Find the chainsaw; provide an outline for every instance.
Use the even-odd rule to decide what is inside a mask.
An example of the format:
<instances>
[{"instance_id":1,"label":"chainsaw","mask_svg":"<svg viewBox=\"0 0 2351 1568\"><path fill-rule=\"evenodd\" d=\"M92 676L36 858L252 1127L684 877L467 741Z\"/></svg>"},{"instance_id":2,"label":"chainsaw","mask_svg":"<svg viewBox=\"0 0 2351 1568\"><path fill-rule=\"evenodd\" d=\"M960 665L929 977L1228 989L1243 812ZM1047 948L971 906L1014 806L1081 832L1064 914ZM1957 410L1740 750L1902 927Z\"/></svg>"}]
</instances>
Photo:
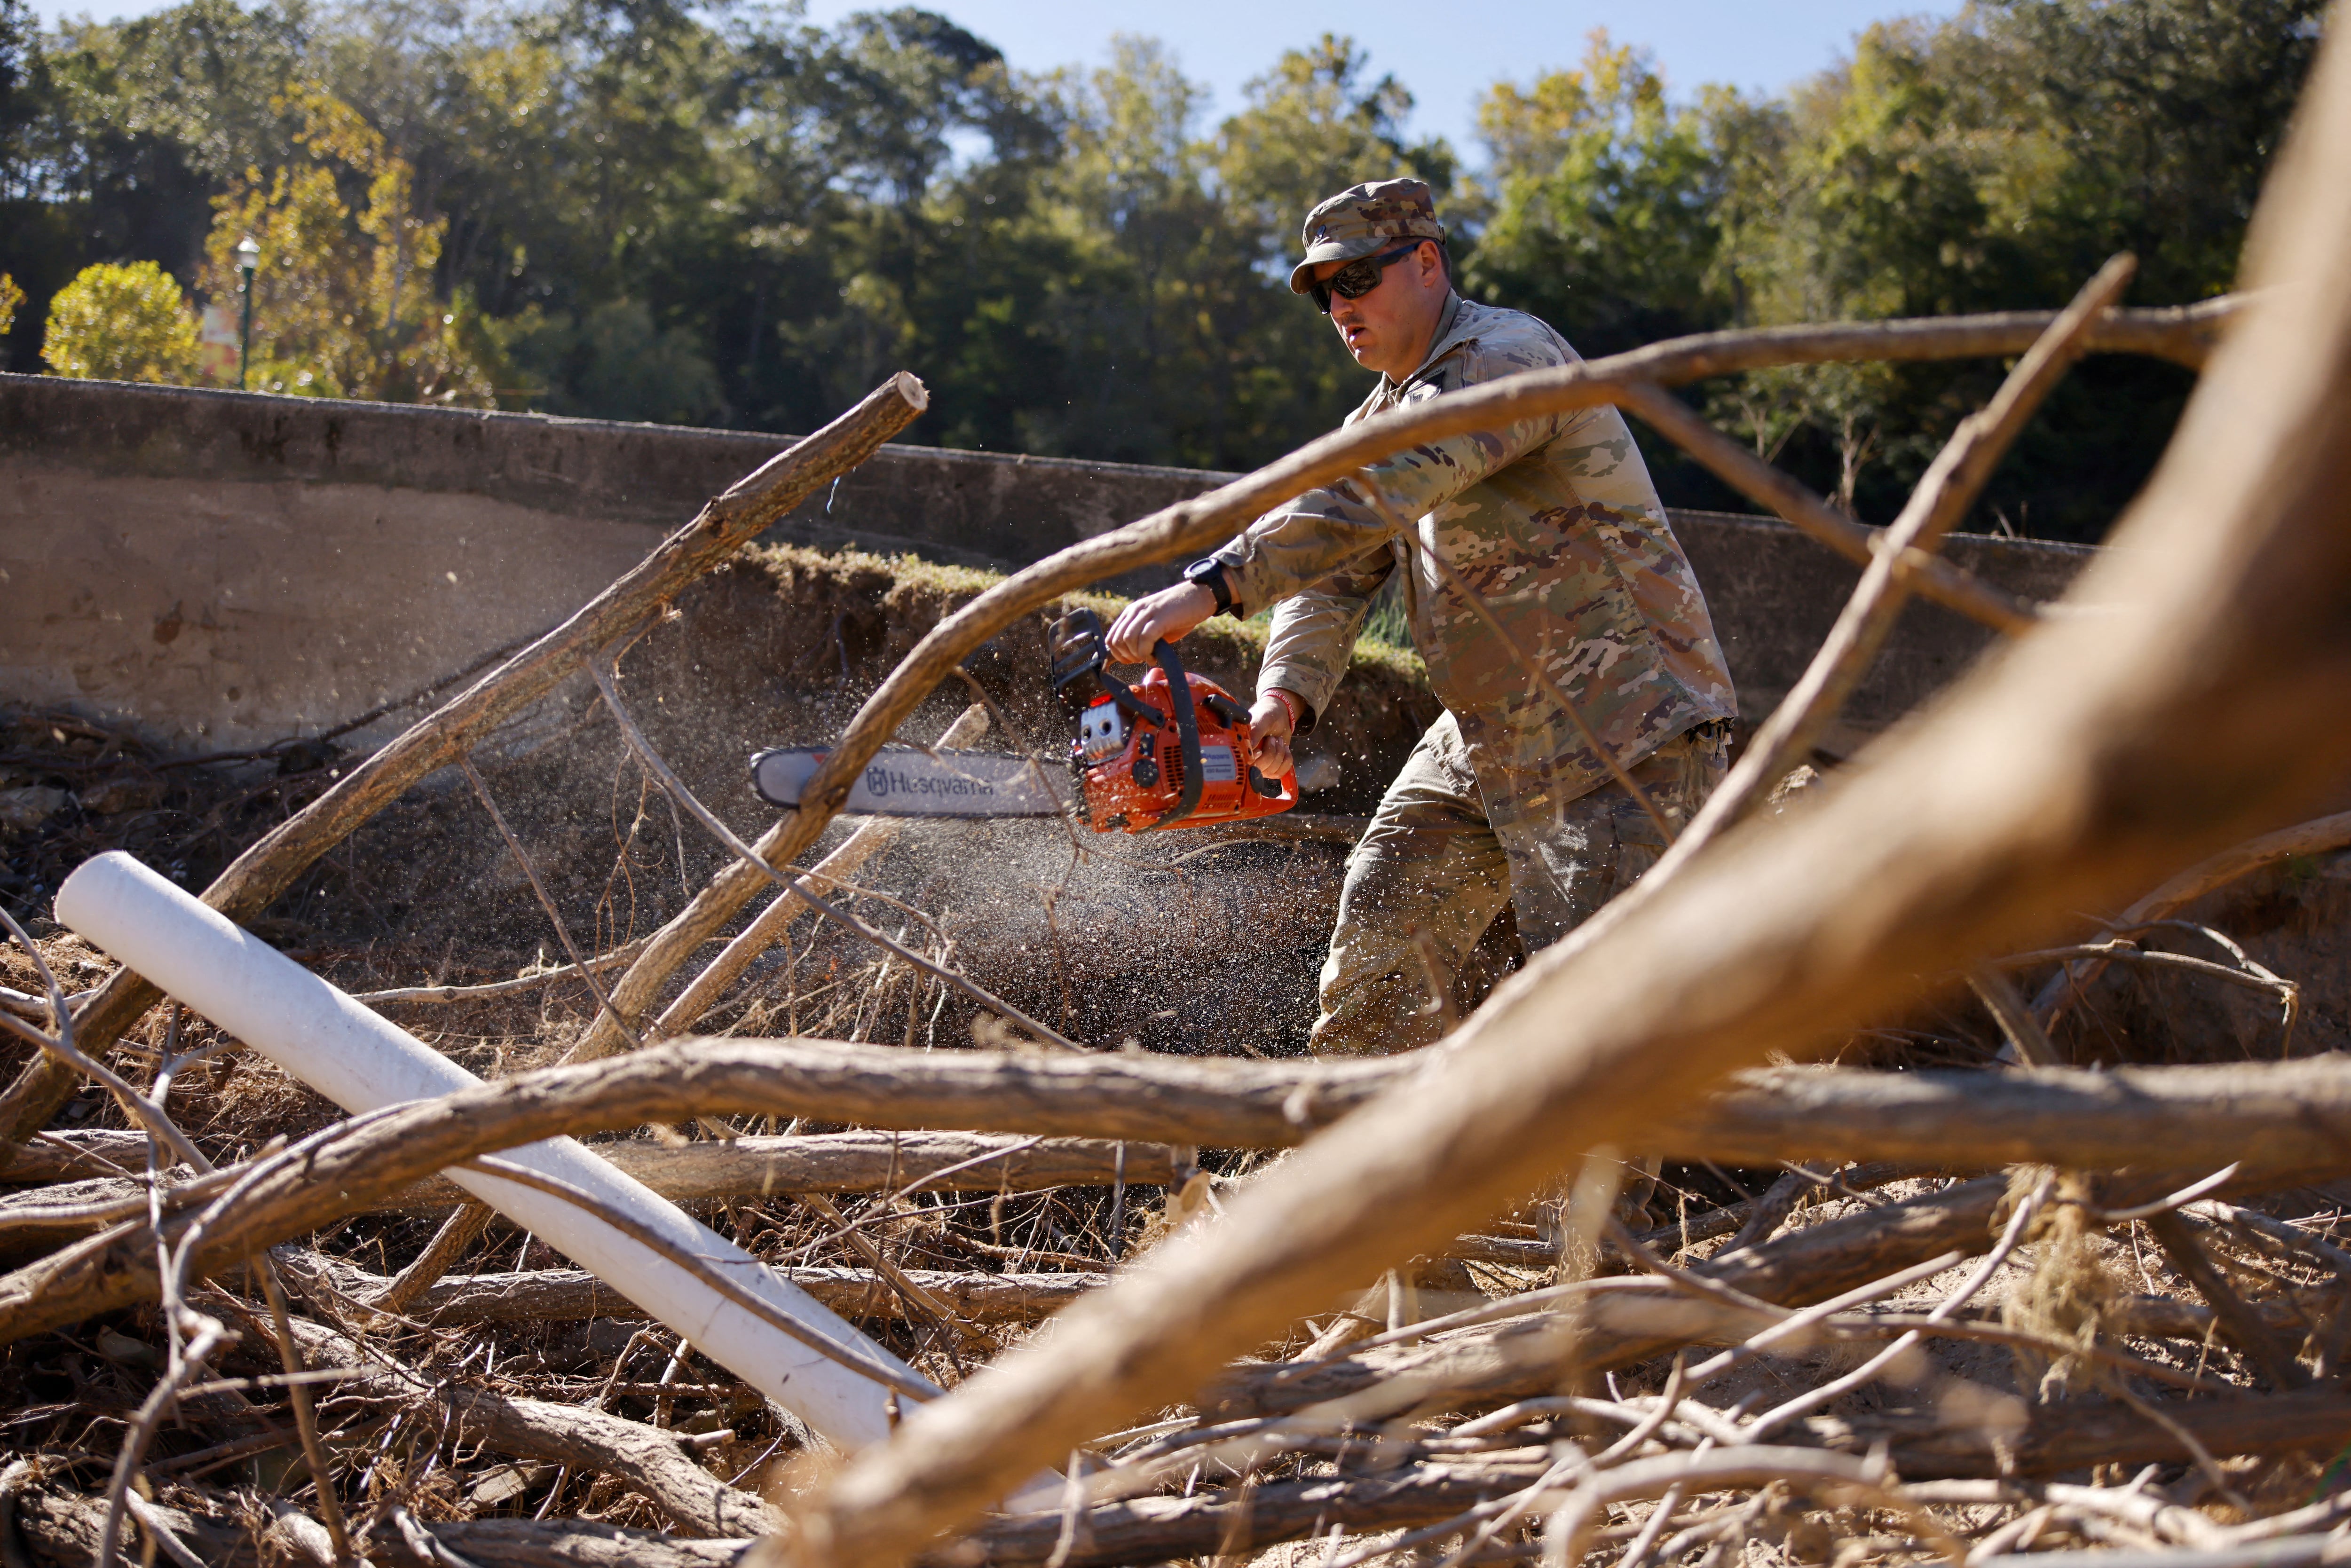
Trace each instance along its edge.
<instances>
[{"instance_id":1,"label":"chainsaw","mask_svg":"<svg viewBox=\"0 0 2351 1568\"><path fill-rule=\"evenodd\" d=\"M1067 799L1046 758L945 748L884 746L856 779L840 810L852 814L954 819L1075 816L1097 831L1141 832L1249 820L1288 810L1300 798L1294 770L1270 779L1249 762L1249 710L1214 682L1185 670L1173 644L1155 643L1152 666L1133 685L1112 675L1100 617L1081 608L1061 618L1052 629L1054 695L1074 730L1067 756ZM754 789L770 805L798 807L808 781L831 752L827 747L786 747L760 751L750 759Z\"/></svg>"}]
</instances>

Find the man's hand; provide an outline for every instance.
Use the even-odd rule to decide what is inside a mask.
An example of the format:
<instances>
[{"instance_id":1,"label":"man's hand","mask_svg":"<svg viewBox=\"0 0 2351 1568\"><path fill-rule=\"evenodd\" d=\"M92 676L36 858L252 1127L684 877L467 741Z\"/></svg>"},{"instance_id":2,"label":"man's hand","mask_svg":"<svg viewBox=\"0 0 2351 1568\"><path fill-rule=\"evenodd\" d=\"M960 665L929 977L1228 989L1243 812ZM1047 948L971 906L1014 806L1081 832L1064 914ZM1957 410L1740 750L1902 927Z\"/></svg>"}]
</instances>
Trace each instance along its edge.
<instances>
[{"instance_id":1,"label":"man's hand","mask_svg":"<svg viewBox=\"0 0 2351 1568\"><path fill-rule=\"evenodd\" d=\"M1249 715L1251 765L1268 779L1277 779L1294 767L1290 747L1293 732L1292 703L1302 710L1304 700L1290 693L1287 700L1274 688L1260 693Z\"/></svg>"},{"instance_id":2,"label":"man's hand","mask_svg":"<svg viewBox=\"0 0 2351 1568\"><path fill-rule=\"evenodd\" d=\"M1104 638L1112 661L1123 664L1150 663L1154 643L1161 640L1177 642L1216 612L1216 597L1211 589L1187 581L1135 600L1117 616Z\"/></svg>"}]
</instances>

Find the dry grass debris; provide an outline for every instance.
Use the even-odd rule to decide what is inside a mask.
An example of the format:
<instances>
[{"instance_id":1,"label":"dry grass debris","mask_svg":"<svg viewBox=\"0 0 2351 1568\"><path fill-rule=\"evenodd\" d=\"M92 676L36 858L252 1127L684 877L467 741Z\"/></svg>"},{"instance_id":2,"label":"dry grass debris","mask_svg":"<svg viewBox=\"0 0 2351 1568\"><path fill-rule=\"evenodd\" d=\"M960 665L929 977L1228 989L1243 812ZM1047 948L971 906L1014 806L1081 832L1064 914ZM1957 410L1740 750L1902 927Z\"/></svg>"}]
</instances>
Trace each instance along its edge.
<instances>
[{"instance_id":1,"label":"dry grass debris","mask_svg":"<svg viewBox=\"0 0 2351 1568\"><path fill-rule=\"evenodd\" d=\"M981 841L913 834L837 889L866 923L967 982L963 991L840 928L777 920L773 946L675 1014L686 966L743 931L770 879L698 835L700 776L628 762L609 732L592 804L522 811L495 843L527 945L427 947L334 910L381 895L385 823L446 820L468 796L416 787L461 759L482 797L530 802L528 755L475 771L499 726L582 670L618 659L659 747L670 603L716 580L831 607L778 653L854 768L960 671L1018 727L1034 718L1012 690L1043 611L1106 574L1165 558L1474 409L1424 404L1007 579L898 559L738 549L774 505L858 459L920 404L905 378L726 497L584 612L369 757L284 750L194 766L65 715L13 715L0 789L10 905L30 911L79 857L113 846L168 859L220 909L286 944L486 1082L478 1089L356 1120L47 922L5 957L0 1164L0 1561L726 1564L773 1561L995 1564L1609 1563L1616 1568L1969 1563L2120 1547L2169 1553L2179 1568L2331 1560L2351 1521L2351 1175L2333 1064L2298 1061L2334 1042L2331 980L2225 930L2225 903L2196 908L2194 964L2145 962L2142 923L2003 963L2053 1051L2076 1062L2220 1061L2242 1153L2142 1137L2108 1102L2144 1092L2139 1126L2174 1125L2213 1076L2007 1072L1998 1057L2019 1035L1944 984L1879 987L1900 1009L1810 1042L1843 1070L1776 1069L1640 1124L1658 1149L1519 1148L1522 1182L1460 1223L1453 1187L1311 1197L1316 1174L1367 1116L1406 1129L1446 1113L1451 1088L1420 1065L1286 1062L1238 1022L1212 1015L1176 1062L1108 1030L1147 988L1102 985L1062 925L1092 865L1165 905L1215 847L1220 883L1328 882L1336 862L1278 841L1055 842L1040 928L997 963L949 907ZM581 1134L944 1389L863 1453L844 1457L601 1280L436 1181L435 1172L556 1133ZM2019 631L2041 620L1927 557L2032 399L1970 427L1883 567L1714 826L1776 795L1906 594L1926 591ZM2112 326L2113 275L2053 324L1917 323L1664 346L1478 397L1627 402L1734 361L2020 349L2038 377ZM2139 1051L2113 1019L2181 990L2249 996L2275 1020ZM1220 1276L1269 1235L1304 1258L1351 1225L1378 1264L1302 1286L1286 1260ZM2229 866L2332 916L2314 838ZM1049 1443L1064 1483L1057 1506L978 1518ZM814 860L826 813L810 809L760 842L777 874ZM1837 549L1870 549L1818 500L1746 474ZM1678 861L1573 946L1592 951L1673 893ZM1469 1045L1567 967L1563 953L1467 1022ZM1186 1335L1121 1340L1189 1292ZM1087 1049L1044 1053L1007 996ZM1410 660L1372 651L1358 677L1405 690ZM1783 825L1832 821L1834 780ZM1244 626L1210 654L1245 665L1259 644ZM602 1029L644 1049L580 1051ZM583 701L566 734L610 724Z\"/></svg>"}]
</instances>

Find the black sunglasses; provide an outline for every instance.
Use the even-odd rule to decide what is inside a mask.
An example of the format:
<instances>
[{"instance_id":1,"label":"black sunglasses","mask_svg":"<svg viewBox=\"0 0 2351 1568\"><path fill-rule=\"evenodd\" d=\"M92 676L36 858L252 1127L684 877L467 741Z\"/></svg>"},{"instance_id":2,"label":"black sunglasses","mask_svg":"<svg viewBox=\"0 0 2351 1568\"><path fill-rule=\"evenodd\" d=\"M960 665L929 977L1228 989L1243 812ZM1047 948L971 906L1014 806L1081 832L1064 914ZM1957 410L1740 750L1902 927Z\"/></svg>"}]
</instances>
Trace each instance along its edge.
<instances>
[{"instance_id":1,"label":"black sunglasses","mask_svg":"<svg viewBox=\"0 0 2351 1568\"><path fill-rule=\"evenodd\" d=\"M1398 260L1416 252L1425 241L1416 241L1382 255L1356 259L1334 273L1326 280L1311 284L1308 291L1322 314L1330 314L1332 294L1350 300L1360 298L1379 286L1385 269Z\"/></svg>"}]
</instances>

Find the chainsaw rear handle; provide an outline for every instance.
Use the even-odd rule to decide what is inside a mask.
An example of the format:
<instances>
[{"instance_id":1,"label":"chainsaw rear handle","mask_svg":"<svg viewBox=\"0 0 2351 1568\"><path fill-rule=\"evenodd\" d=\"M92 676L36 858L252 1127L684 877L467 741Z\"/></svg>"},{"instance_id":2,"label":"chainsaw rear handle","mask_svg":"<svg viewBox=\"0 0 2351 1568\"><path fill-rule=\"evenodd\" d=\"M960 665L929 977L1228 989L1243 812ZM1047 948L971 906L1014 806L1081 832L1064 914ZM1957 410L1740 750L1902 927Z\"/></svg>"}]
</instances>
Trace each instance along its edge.
<instances>
[{"instance_id":1,"label":"chainsaw rear handle","mask_svg":"<svg viewBox=\"0 0 2351 1568\"><path fill-rule=\"evenodd\" d=\"M1211 711L1227 723L1248 730L1250 723L1249 710L1235 700L1218 692L1207 692L1201 699ZM1279 797L1282 789L1279 781L1261 773L1252 761L1249 768L1249 778L1251 788L1261 797L1270 799Z\"/></svg>"},{"instance_id":2,"label":"chainsaw rear handle","mask_svg":"<svg viewBox=\"0 0 2351 1568\"><path fill-rule=\"evenodd\" d=\"M1216 716L1246 730L1249 727L1249 711L1221 691L1207 691L1199 697ZM1255 761L1249 764L1249 787L1269 800L1281 794L1281 779L1270 779L1259 770Z\"/></svg>"}]
</instances>

